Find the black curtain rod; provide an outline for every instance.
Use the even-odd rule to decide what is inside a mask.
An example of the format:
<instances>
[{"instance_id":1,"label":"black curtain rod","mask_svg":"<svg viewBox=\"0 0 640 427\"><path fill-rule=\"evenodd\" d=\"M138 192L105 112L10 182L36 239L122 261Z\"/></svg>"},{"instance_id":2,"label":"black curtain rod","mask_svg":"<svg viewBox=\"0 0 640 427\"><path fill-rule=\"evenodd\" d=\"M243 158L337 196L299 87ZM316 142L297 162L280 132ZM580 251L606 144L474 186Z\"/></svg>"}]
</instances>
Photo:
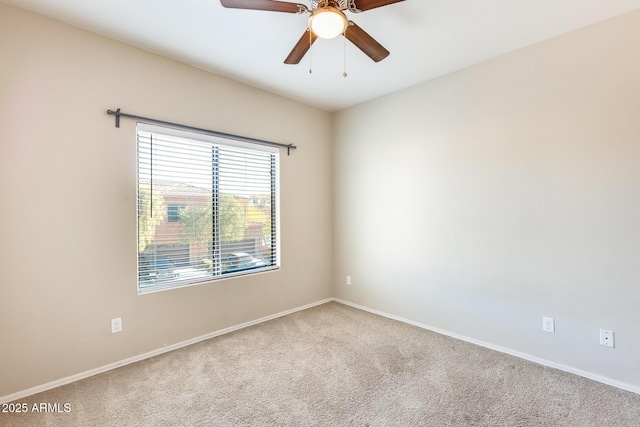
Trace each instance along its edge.
<instances>
[{"instance_id":1,"label":"black curtain rod","mask_svg":"<svg viewBox=\"0 0 640 427\"><path fill-rule=\"evenodd\" d=\"M135 115L123 113L119 107L117 110L107 110L107 114L111 115L115 115L115 127L120 128L120 117L129 118L162 125L194 131L220 137L246 142L254 143L271 146L281 147L287 149L287 155L290 155L290 150L298 148L292 144L284 144L248 137L247 137L221 132L200 128L165 121L143 117Z\"/></svg>"}]
</instances>

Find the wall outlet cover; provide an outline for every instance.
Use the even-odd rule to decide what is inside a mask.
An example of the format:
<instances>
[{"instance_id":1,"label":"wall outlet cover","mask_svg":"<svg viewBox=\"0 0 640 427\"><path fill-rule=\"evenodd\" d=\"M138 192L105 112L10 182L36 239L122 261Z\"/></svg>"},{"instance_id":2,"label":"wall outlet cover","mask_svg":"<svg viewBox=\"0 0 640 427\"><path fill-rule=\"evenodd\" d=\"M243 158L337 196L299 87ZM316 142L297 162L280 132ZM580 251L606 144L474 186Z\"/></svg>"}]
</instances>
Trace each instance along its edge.
<instances>
[{"instance_id":1,"label":"wall outlet cover","mask_svg":"<svg viewBox=\"0 0 640 427\"><path fill-rule=\"evenodd\" d=\"M615 346L615 341L614 332L609 330L600 329L600 345L612 348L616 347Z\"/></svg>"},{"instance_id":2,"label":"wall outlet cover","mask_svg":"<svg viewBox=\"0 0 640 427\"><path fill-rule=\"evenodd\" d=\"M112 334L115 333L121 332L122 330L122 319L120 318L115 318L111 320L111 330Z\"/></svg>"}]
</instances>

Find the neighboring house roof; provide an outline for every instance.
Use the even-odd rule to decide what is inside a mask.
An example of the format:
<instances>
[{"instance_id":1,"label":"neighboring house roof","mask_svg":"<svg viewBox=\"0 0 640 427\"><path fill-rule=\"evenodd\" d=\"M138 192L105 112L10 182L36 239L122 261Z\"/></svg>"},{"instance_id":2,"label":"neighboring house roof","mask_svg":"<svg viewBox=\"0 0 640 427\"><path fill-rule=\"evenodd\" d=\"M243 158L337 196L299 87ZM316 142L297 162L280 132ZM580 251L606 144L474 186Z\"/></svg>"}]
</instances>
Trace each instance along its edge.
<instances>
[{"instance_id":1,"label":"neighboring house roof","mask_svg":"<svg viewBox=\"0 0 640 427\"><path fill-rule=\"evenodd\" d=\"M212 192L208 189L191 185L181 182L161 180L153 180L153 187L154 191L158 191L162 196L201 196L203 197L210 196ZM141 182L148 184L151 182L147 180L141 180Z\"/></svg>"}]
</instances>

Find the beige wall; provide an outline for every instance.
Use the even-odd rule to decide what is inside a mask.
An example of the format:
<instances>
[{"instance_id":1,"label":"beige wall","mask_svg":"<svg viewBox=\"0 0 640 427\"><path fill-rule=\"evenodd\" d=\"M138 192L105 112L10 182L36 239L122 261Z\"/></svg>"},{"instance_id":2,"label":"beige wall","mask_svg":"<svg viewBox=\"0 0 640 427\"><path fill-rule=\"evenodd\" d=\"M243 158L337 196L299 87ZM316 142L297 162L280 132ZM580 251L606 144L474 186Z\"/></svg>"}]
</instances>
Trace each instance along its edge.
<instances>
[{"instance_id":1,"label":"beige wall","mask_svg":"<svg viewBox=\"0 0 640 427\"><path fill-rule=\"evenodd\" d=\"M331 297L332 251L332 213L330 114L49 19L0 3L0 397L229 327ZM124 119L119 130L105 110L119 107L129 113L285 143L294 143L300 148L289 157L281 152L282 267L280 271L140 296L136 292L135 134L135 122ZM111 335L110 318L122 316L124 332Z\"/></svg>"},{"instance_id":2,"label":"beige wall","mask_svg":"<svg viewBox=\"0 0 640 427\"><path fill-rule=\"evenodd\" d=\"M640 61L640 10L521 50L429 82L337 113L334 120L335 292L336 297L478 341L640 389ZM615 330L616 349L609 349L598 345L599 328ZM556 334L542 332L543 315L556 319ZM345 275L352 275L352 286L345 285Z\"/></svg>"}]
</instances>

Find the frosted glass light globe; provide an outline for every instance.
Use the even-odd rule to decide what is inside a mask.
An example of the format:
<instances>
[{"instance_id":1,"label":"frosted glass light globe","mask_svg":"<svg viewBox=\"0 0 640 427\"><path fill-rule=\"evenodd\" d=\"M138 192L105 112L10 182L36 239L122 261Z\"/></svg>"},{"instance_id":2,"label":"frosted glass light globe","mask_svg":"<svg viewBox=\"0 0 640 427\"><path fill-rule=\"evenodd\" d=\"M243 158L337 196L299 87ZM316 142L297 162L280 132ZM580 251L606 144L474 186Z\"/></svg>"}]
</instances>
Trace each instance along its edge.
<instances>
[{"instance_id":1,"label":"frosted glass light globe","mask_svg":"<svg viewBox=\"0 0 640 427\"><path fill-rule=\"evenodd\" d=\"M325 39L329 39L334 38L343 33L347 26L347 20L344 14L336 8L330 7L325 7L313 13L309 20L309 25L312 31L319 37Z\"/></svg>"}]
</instances>

